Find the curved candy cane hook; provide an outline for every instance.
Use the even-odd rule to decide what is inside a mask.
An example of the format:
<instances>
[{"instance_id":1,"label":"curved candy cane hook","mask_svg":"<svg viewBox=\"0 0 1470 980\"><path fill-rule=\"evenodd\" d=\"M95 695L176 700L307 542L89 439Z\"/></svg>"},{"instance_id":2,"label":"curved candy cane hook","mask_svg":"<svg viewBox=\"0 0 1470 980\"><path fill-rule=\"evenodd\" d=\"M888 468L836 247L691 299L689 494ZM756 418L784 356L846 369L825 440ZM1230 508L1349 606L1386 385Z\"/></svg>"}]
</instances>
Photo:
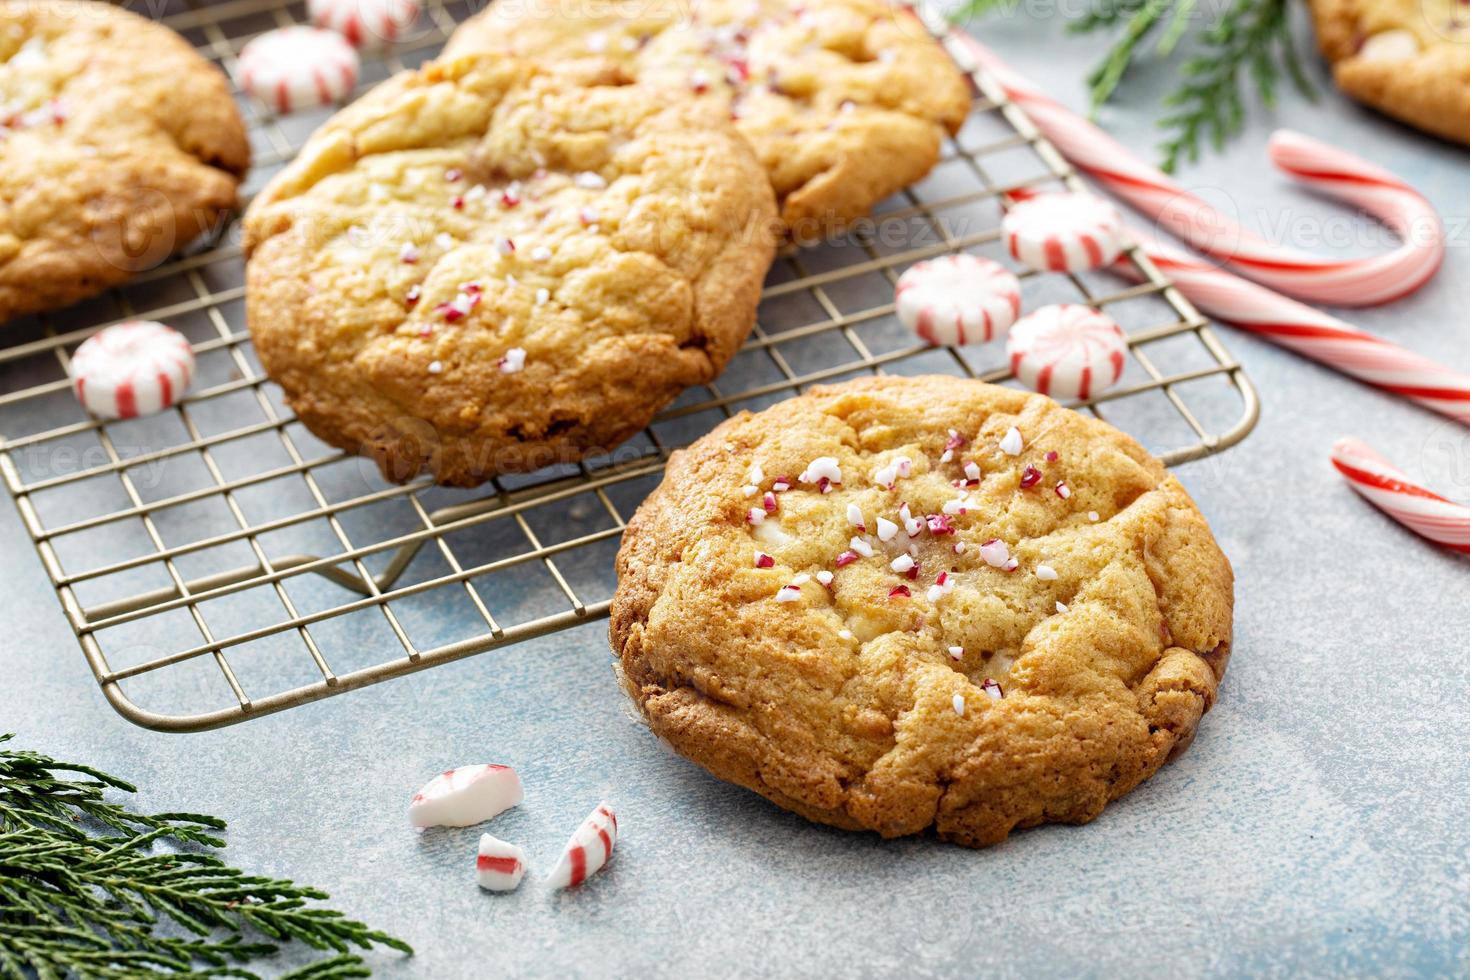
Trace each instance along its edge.
<instances>
[{"instance_id":1,"label":"curved candy cane hook","mask_svg":"<svg viewBox=\"0 0 1470 980\"><path fill-rule=\"evenodd\" d=\"M1358 439L1340 439L1332 448L1331 461L1353 489L1392 519L1431 541L1456 551L1470 553L1470 507L1449 500L1416 482L1395 467L1383 456Z\"/></svg>"},{"instance_id":2,"label":"curved candy cane hook","mask_svg":"<svg viewBox=\"0 0 1470 980\"><path fill-rule=\"evenodd\" d=\"M1197 251L1267 286L1307 301L1340 306L1373 306L1401 298L1417 290L1437 272L1444 258L1444 230L1436 211L1421 194L1386 170L1310 137L1284 130L1273 135L1268 148L1272 162L1296 180L1336 200L1347 202L1373 214L1402 239L1402 244L1381 256L1343 260L1324 258L1267 241L1245 229L1155 167L1145 163L1096 125L1042 93L979 42L962 34L956 36L990 75L1073 165Z\"/></svg>"}]
</instances>

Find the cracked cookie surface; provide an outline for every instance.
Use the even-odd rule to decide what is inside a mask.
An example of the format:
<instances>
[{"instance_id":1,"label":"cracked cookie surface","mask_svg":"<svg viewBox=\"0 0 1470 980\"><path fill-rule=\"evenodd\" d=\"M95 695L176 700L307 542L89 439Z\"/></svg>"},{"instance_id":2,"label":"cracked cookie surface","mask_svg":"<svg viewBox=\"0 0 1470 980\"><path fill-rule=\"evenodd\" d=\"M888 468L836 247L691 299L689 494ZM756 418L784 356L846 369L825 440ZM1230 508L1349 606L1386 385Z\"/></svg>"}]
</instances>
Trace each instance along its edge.
<instances>
[{"instance_id":1,"label":"cracked cookie surface","mask_svg":"<svg viewBox=\"0 0 1470 980\"><path fill-rule=\"evenodd\" d=\"M1037 395L951 377L867 379L818 389L761 412L736 416L672 458L663 481L632 519L620 550L610 633L622 684L658 737L710 771L815 821L897 837L934 827L943 838L973 847L996 843L1017 827L1090 820L1187 746L1214 698L1230 652L1233 574L1202 516L1176 479L1128 436Z\"/></svg>"},{"instance_id":2,"label":"cracked cookie surface","mask_svg":"<svg viewBox=\"0 0 1470 980\"><path fill-rule=\"evenodd\" d=\"M612 448L642 427L685 387L711 380L737 350L753 320L761 282L774 252L774 200L749 149L711 107L643 85L546 73L525 61L491 55L447 59L390 79L328 122L252 204L246 219L247 317L261 361L308 429L335 446L373 456L388 479L405 480L426 469L441 483L472 486L499 473L528 471Z\"/></svg>"},{"instance_id":3,"label":"cracked cookie surface","mask_svg":"<svg viewBox=\"0 0 1470 980\"><path fill-rule=\"evenodd\" d=\"M1462 0L1310 0L1321 52L1333 66L1335 84L1351 97L1426 132L1470 145L1470 14Z\"/></svg>"},{"instance_id":4,"label":"cracked cookie surface","mask_svg":"<svg viewBox=\"0 0 1470 980\"><path fill-rule=\"evenodd\" d=\"M103 3L12 0L0 4L0 320L61 307L99 292L157 264L207 230L236 205L238 182L250 163L245 130L223 74L169 29Z\"/></svg>"},{"instance_id":5,"label":"cracked cookie surface","mask_svg":"<svg viewBox=\"0 0 1470 980\"><path fill-rule=\"evenodd\" d=\"M486 49L590 64L612 60L637 78L688 91L729 113L767 170L780 203L782 221L796 240L817 239L868 213L874 204L923 177L936 164L943 134L956 131L968 113L970 98L966 80L920 23L903 9L870 0L557 0L526 3L496 3L460 27L449 43L449 52Z\"/></svg>"}]
</instances>

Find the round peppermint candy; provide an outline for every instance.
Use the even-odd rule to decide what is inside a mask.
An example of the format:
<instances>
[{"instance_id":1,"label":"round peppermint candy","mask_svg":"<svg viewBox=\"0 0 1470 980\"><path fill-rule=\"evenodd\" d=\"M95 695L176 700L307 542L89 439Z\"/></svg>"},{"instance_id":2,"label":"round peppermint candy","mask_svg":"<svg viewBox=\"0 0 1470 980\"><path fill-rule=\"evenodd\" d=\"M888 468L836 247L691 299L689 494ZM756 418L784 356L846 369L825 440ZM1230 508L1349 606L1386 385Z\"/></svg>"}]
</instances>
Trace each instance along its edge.
<instances>
[{"instance_id":1,"label":"round peppermint candy","mask_svg":"<svg viewBox=\"0 0 1470 980\"><path fill-rule=\"evenodd\" d=\"M1005 334L1020 312L1020 286L1016 276L995 261L967 254L954 254L919 262L906 271L897 282L895 302L898 319L922 339L935 345L953 345L985 342Z\"/></svg>"},{"instance_id":2,"label":"round peppermint candy","mask_svg":"<svg viewBox=\"0 0 1470 980\"><path fill-rule=\"evenodd\" d=\"M419 0L308 0L308 16L316 27L337 32L356 47L371 50L386 46L401 38L417 19L420 13Z\"/></svg>"},{"instance_id":3,"label":"round peppermint candy","mask_svg":"<svg viewBox=\"0 0 1470 980\"><path fill-rule=\"evenodd\" d=\"M111 419L131 418L155 413L174 404L189 387L196 362L188 341L177 331L154 321L131 321L109 327L92 336L77 349L70 362L74 391L85 408L95 416Z\"/></svg>"},{"instance_id":4,"label":"round peppermint candy","mask_svg":"<svg viewBox=\"0 0 1470 980\"><path fill-rule=\"evenodd\" d=\"M1014 325L1006 344L1011 368L1018 379L1037 392L1062 400L1089 398L1112 386L1122 375L1128 346L1123 331L1113 320L1090 307L1073 304L1045 306L1024 317Z\"/></svg>"},{"instance_id":5,"label":"round peppermint candy","mask_svg":"<svg viewBox=\"0 0 1470 980\"><path fill-rule=\"evenodd\" d=\"M345 99L355 87L359 69L358 54L339 33L310 27L294 26L264 33L250 41L241 52L239 59L240 83L245 90L280 113L338 103Z\"/></svg>"},{"instance_id":6,"label":"round peppermint candy","mask_svg":"<svg viewBox=\"0 0 1470 980\"><path fill-rule=\"evenodd\" d=\"M1043 193L1016 203L1007 211L1001 227L1009 250L1016 259L1034 268L1053 271L1076 272L1101 268L1111 263L1122 250L1122 218L1117 208L1107 201L1090 193Z\"/></svg>"}]
</instances>

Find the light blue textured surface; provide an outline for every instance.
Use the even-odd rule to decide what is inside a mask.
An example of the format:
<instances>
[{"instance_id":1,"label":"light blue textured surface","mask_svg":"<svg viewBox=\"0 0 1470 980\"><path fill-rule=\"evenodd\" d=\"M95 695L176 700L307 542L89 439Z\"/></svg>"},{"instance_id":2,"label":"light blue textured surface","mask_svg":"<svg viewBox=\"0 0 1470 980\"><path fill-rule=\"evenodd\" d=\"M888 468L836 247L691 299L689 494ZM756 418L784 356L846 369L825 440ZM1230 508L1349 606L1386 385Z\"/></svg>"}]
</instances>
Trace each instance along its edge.
<instances>
[{"instance_id":1,"label":"light blue textured surface","mask_svg":"<svg viewBox=\"0 0 1470 980\"><path fill-rule=\"evenodd\" d=\"M19 744L112 769L143 786L142 807L212 811L230 819L231 858L247 868L311 882L331 891L337 906L408 938L417 957L373 956L383 976L614 975L1095 975L1418 974L1470 972L1470 763L1470 561L1429 548L1362 504L1329 469L1325 454L1335 437L1356 434L1452 494L1470 498L1470 436L1437 418L1232 331L1224 333L1265 400L1260 427L1240 448L1180 470L1237 569L1237 643L1221 697L1191 751L1089 826L1024 831L1001 847L975 853L925 840L887 842L812 826L671 756L630 717L614 687L601 623L221 731L181 737L149 733L122 721L101 699L11 507L0 507L7 622L0 646L0 728L20 732ZM1369 248L1377 226L1297 191L1268 168L1262 146L1271 127L1284 124L1360 151L1415 182L1447 217L1453 241L1445 271L1419 295L1387 309L1349 313L1351 321L1470 369L1465 309L1470 308L1469 156L1354 108L1330 92L1314 106L1287 92L1275 115L1257 112L1245 137L1184 174L1217 202L1234 201L1245 223L1311 248L1324 223ZM473 884L474 829L411 834L404 802L429 775L454 764L493 760L515 764L527 782L528 801L487 828L527 848L538 880L575 824L603 796L618 803L624 836L610 869L576 894L551 895L536 879L511 896L482 895ZM991 43L1071 105L1082 105L1082 80L1098 42L1063 38L1059 27L1013 18L988 26ZM1164 73L1142 72L1101 121L1135 145L1148 146Z\"/></svg>"}]
</instances>

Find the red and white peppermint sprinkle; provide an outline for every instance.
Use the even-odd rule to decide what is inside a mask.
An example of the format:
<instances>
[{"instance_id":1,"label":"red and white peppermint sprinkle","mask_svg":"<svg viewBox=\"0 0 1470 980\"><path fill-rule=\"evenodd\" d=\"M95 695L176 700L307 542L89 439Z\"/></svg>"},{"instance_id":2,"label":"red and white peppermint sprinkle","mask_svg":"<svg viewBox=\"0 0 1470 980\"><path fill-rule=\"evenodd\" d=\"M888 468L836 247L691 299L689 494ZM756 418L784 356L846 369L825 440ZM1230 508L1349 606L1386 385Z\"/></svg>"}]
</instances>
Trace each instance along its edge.
<instances>
[{"instance_id":1,"label":"red and white peppermint sprinkle","mask_svg":"<svg viewBox=\"0 0 1470 980\"><path fill-rule=\"evenodd\" d=\"M952 698L952 709L957 716L963 717L965 711L966 703L962 694L955 694Z\"/></svg>"},{"instance_id":2,"label":"red and white peppermint sprinkle","mask_svg":"<svg viewBox=\"0 0 1470 980\"><path fill-rule=\"evenodd\" d=\"M578 215L579 222L585 227L589 227L598 224L600 219L597 211L589 207L584 207L579 210Z\"/></svg>"},{"instance_id":3,"label":"red and white peppermint sprinkle","mask_svg":"<svg viewBox=\"0 0 1470 980\"><path fill-rule=\"evenodd\" d=\"M610 804L605 802L600 804L583 822L572 836L547 880L550 886L558 889L578 886L602 868L612 856L618 837L618 823L616 815Z\"/></svg>"},{"instance_id":4,"label":"red and white peppermint sprinkle","mask_svg":"<svg viewBox=\"0 0 1470 980\"><path fill-rule=\"evenodd\" d=\"M775 567L775 559L770 555L757 550L754 554L754 567L763 569Z\"/></svg>"},{"instance_id":5,"label":"red and white peppermint sprinkle","mask_svg":"<svg viewBox=\"0 0 1470 980\"><path fill-rule=\"evenodd\" d=\"M966 553L967 545L965 541L959 541L954 544L952 551L957 555Z\"/></svg>"},{"instance_id":6,"label":"red and white peppermint sprinkle","mask_svg":"<svg viewBox=\"0 0 1470 980\"><path fill-rule=\"evenodd\" d=\"M516 890L522 879L525 871L525 855L521 848L488 834L483 834L479 843L476 864L478 884L482 889L499 892Z\"/></svg>"},{"instance_id":7,"label":"red and white peppermint sprinkle","mask_svg":"<svg viewBox=\"0 0 1470 980\"><path fill-rule=\"evenodd\" d=\"M544 261L548 260L552 257L552 253L551 249L545 246L538 246L531 251L530 256L534 261Z\"/></svg>"},{"instance_id":8,"label":"red and white peppermint sprinkle","mask_svg":"<svg viewBox=\"0 0 1470 980\"><path fill-rule=\"evenodd\" d=\"M1059 613L1066 613L1069 611L1069 607L1060 601L1055 602L1056 611Z\"/></svg>"},{"instance_id":9,"label":"red and white peppermint sprinkle","mask_svg":"<svg viewBox=\"0 0 1470 980\"><path fill-rule=\"evenodd\" d=\"M501 372L506 374L517 373L524 369L526 358L526 350L518 348L511 348L499 362L499 368Z\"/></svg>"},{"instance_id":10,"label":"red and white peppermint sprinkle","mask_svg":"<svg viewBox=\"0 0 1470 980\"><path fill-rule=\"evenodd\" d=\"M890 563L892 570L901 574L906 573L915 567L915 561L909 554L901 554Z\"/></svg>"},{"instance_id":11,"label":"red and white peppermint sprinkle","mask_svg":"<svg viewBox=\"0 0 1470 980\"><path fill-rule=\"evenodd\" d=\"M819 484L822 480L826 480L830 484L842 484L842 475L838 460L834 457L824 456L811 460L804 471L799 475L798 480L803 483Z\"/></svg>"},{"instance_id":12,"label":"red and white peppermint sprinkle","mask_svg":"<svg viewBox=\"0 0 1470 980\"><path fill-rule=\"evenodd\" d=\"M427 365L427 373L434 375L440 374L443 370L443 366L442 362L438 360L434 360Z\"/></svg>"},{"instance_id":13,"label":"red and white peppermint sprinkle","mask_svg":"<svg viewBox=\"0 0 1470 980\"><path fill-rule=\"evenodd\" d=\"M1067 192L1039 194L1014 204L1003 217L1002 232L1012 257L1034 268L1054 271L1075 272L1102 268L1111 263L1122 251L1122 219L1118 209L1109 202L1092 194Z\"/></svg>"},{"instance_id":14,"label":"red and white peppermint sprinkle","mask_svg":"<svg viewBox=\"0 0 1470 980\"><path fill-rule=\"evenodd\" d=\"M1005 542L998 539L990 539L980 545L979 551L983 560L992 567L1003 568L1010 559L1009 549Z\"/></svg>"},{"instance_id":15,"label":"red and white peppermint sprinkle","mask_svg":"<svg viewBox=\"0 0 1470 980\"><path fill-rule=\"evenodd\" d=\"M778 502L777 498L773 492L767 491L762 498L762 507L768 513L775 513L778 509Z\"/></svg>"},{"instance_id":16,"label":"red and white peppermint sprinkle","mask_svg":"<svg viewBox=\"0 0 1470 980\"><path fill-rule=\"evenodd\" d=\"M854 537L849 541L849 547L851 551L855 552L865 558L871 558L874 554L873 548L864 538Z\"/></svg>"},{"instance_id":17,"label":"red and white peppermint sprinkle","mask_svg":"<svg viewBox=\"0 0 1470 980\"><path fill-rule=\"evenodd\" d=\"M971 461L966 463L963 469L967 479L971 481L977 482L981 479L982 473L977 463Z\"/></svg>"},{"instance_id":18,"label":"red and white peppermint sprinkle","mask_svg":"<svg viewBox=\"0 0 1470 980\"><path fill-rule=\"evenodd\" d=\"M799 585L789 584L781 587L777 592L774 599L779 602L794 602L799 601L801 594L801 590Z\"/></svg>"},{"instance_id":19,"label":"red and white peppermint sprinkle","mask_svg":"<svg viewBox=\"0 0 1470 980\"><path fill-rule=\"evenodd\" d=\"M1019 380L1040 393L1060 399L1086 399L1112 386L1123 375L1128 345L1123 331L1112 319L1090 307L1077 304L1061 304L1041 308L1021 319L1012 330L1006 346L1011 369Z\"/></svg>"},{"instance_id":20,"label":"red and white peppermint sprinkle","mask_svg":"<svg viewBox=\"0 0 1470 980\"><path fill-rule=\"evenodd\" d=\"M742 486L741 490L742 495L748 498L754 496L759 492L759 488L752 484Z\"/></svg>"},{"instance_id":21,"label":"red and white peppermint sprinkle","mask_svg":"<svg viewBox=\"0 0 1470 980\"><path fill-rule=\"evenodd\" d=\"M1054 491L1057 496L1063 499L1068 499L1071 495L1071 490L1064 481L1059 481L1055 484Z\"/></svg>"},{"instance_id":22,"label":"red and white peppermint sprinkle","mask_svg":"<svg viewBox=\"0 0 1470 980\"><path fill-rule=\"evenodd\" d=\"M399 257L400 261L406 264L412 264L417 263L421 255L419 247L412 243L406 243L400 248Z\"/></svg>"},{"instance_id":23,"label":"red and white peppermint sprinkle","mask_svg":"<svg viewBox=\"0 0 1470 980\"><path fill-rule=\"evenodd\" d=\"M750 508L747 512L746 519L749 524L758 526L763 523L767 516L764 508Z\"/></svg>"},{"instance_id":24,"label":"red and white peppermint sprinkle","mask_svg":"<svg viewBox=\"0 0 1470 980\"><path fill-rule=\"evenodd\" d=\"M543 287L537 289L535 295L535 305L539 307L549 301L550 295L549 289Z\"/></svg>"},{"instance_id":25,"label":"red and white peppermint sprinkle","mask_svg":"<svg viewBox=\"0 0 1470 980\"><path fill-rule=\"evenodd\" d=\"M1058 577L1057 572L1050 566L1046 564L1038 564L1034 572L1038 578L1044 581L1055 581Z\"/></svg>"},{"instance_id":26,"label":"red and white peppermint sprinkle","mask_svg":"<svg viewBox=\"0 0 1470 980\"><path fill-rule=\"evenodd\" d=\"M986 342L1004 334L1019 315L1021 304L1020 286L1016 276L994 261L967 254L955 254L920 262L903 273L896 286L895 307L899 320L922 339L935 345L957 345Z\"/></svg>"},{"instance_id":27,"label":"red and white peppermint sprinkle","mask_svg":"<svg viewBox=\"0 0 1470 980\"><path fill-rule=\"evenodd\" d=\"M772 490L777 493L781 493L790 489L791 483L790 479L785 477L779 477L773 483Z\"/></svg>"},{"instance_id":28,"label":"red and white peppermint sprinkle","mask_svg":"<svg viewBox=\"0 0 1470 980\"><path fill-rule=\"evenodd\" d=\"M892 589L889 594L889 598L904 597L911 597L911 590L906 586L900 584Z\"/></svg>"},{"instance_id":29,"label":"red and white peppermint sprinkle","mask_svg":"<svg viewBox=\"0 0 1470 980\"><path fill-rule=\"evenodd\" d=\"M966 513L971 503L967 495L963 494L946 502L942 505L942 511L945 515L952 516L958 516Z\"/></svg>"},{"instance_id":30,"label":"red and white peppermint sprinkle","mask_svg":"<svg viewBox=\"0 0 1470 980\"><path fill-rule=\"evenodd\" d=\"M308 0L308 16L314 26L339 33L355 46L366 49L376 49L397 41L413 24L420 13L417 0Z\"/></svg>"},{"instance_id":31,"label":"red and white peppermint sprinkle","mask_svg":"<svg viewBox=\"0 0 1470 980\"><path fill-rule=\"evenodd\" d=\"M865 532L867 529L861 509L855 504L849 504L847 507L847 516L849 523L860 531Z\"/></svg>"},{"instance_id":32,"label":"red and white peppermint sprinkle","mask_svg":"<svg viewBox=\"0 0 1470 980\"><path fill-rule=\"evenodd\" d=\"M1019 455L1024 450L1024 443L1022 435L1016 427L1012 426L1007 431L999 442L999 448L1008 455L1013 456Z\"/></svg>"},{"instance_id":33,"label":"red and white peppermint sprinkle","mask_svg":"<svg viewBox=\"0 0 1470 980\"><path fill-rule=\"evenodd\" d=\"M892 540L897 534L899 530L898 525L882 517L877 518L876 532L879 540L886 543Z\"/></svg>"},{"instance_id":34,"label":"red and white peppermint sprinkle","mask_svg":"<svg viewBox=\"0 0 1470 980\"><path fill-rule=\"evenodd\" d=\"M998 682L991 678L986 678L981 685L982 690L991 698L997 700L1003 698L1004 694L1002 689Z\"/></svg>"},{"instance_id":35,"label":"red and white peppermint sprinkle","mask_svg":"<svg viewBox=\"0 0 1470 980\"><path fill-rule=\"evenodd\" d=\"M955 533L955 529L948 515L940 514L938 515L927 515L924 520L931 535L943 535Z\"/></svg>"},{"instance_id":36,"label":"red and white peppermint sprinkle","mask_svg":"<svg viewBox=\"0 0 1470 980\"><path fill-rule=\"evenodd\" d=\"M1096 522L1100 520L1100 514L1096 511L1089 511L1087 515L1089 521Z\"/></svg>"},{"instance_id":37,"label":"red and white peppermint sprinkle","mask_svg":"<svg viewBox=\"0 0 1470 980\"><path fill-rule=\"evenodd\" d=\"M913 516L909 506L906 501L900 504L899 515L905 531L910 538L916 537L921 531L923 527L923 523Z\"/></svg>"},{"instance_id":38,"label":"red and white peppermint sprinkle","mask_svg":"<svg viewBox=\"0 0 1470 980\"><path fill-rule=\"evenodd\" d=\"M516 249L513 239L503 237L496 239L495 246L500 255L509 256L515 253Z\"/></svg>"},{"instance_id":39,"label":"red and white peppermint sprinkle","mask_svg":"<svg viewBox=\"0 0 1470 980\"><path fill-rule=\"evenodd\" d=\"M834 577L832 571L822 570L815 573L815 578L819 583L825 587L830 587Z\"/></svg>"},{"instance_id":40,"label":"red and white peppermint sprinkle","mask_svg":"<svg viewBox=\"0 0 1470 980\"><path fill-rule=\"evenodd\" d=\"M511 767L493 764L480 764L451 769L437 776L416 793L410 802L409 817L413 826L421 829L434 826L466 827L487 820L524 800L524 793L519 776Z\"/></svg>"},{"instance_id":41,"label":"red and white peppermint sprinkle","mask_svg":"<svg viewBox=\"0 0 1470 980\"><path fill-rule=\"evenodd\" d=\"M446 251L453 248L456 244L455 239L446 232L439 232L433 239L435 246Z\"/></svg>"},{"instance_id":42,"label":"red and white peppermint sprinkle","mask_svg":"<svg viewBox=\"0 0 1470 980\"><path fill-rule=\"evenodd\" d=\"M72 356L69 368L76 397L90 413L101 418L122 419L152 414L171 406L182 397L191 382L195 367L195 359L189 343L178 331L154 321L129 321L106 328L86 340Z\"/></svg>"},{"instance_id":43,"label":"red and white peppermint sprinkle","mask_svg":"<svg viewBox=\"0 0 1470 980\"><path fill-rule=\"evenodd\" d=\"M949 655L952 659L959 660L963 658L964 652L962 646L949 646L947 649Z\"/></svg>"},{"instance_id":44,"label":"red and white peppermint sprinkle","mask_svg":"<svg viewBox=\"0 0 1470 980\"><path fill-rule=\"evenodd\" d=\"M578 173L574 179L575 185L580 188L598 190L608 187L607 182L600 174L590 171Z\"/></svg>"},{"instance_id":45,"label":"red and white peppermint sprinkle","mask_svg":"<svg viewBox=\"0 0 1470 980\"><path fill-rule=\"evenodd\" d=\"M839 554L835 560L835 567L841 568L860 560L859 555L855 551L848 550Z\"/></svg>"},{"instance_id":46,"label":"red and white peppermint sprinkle","mask_svg":"<svg viewBox=\"0 0 1470 980\"><path fill-rule=\"evenodd\" d=\"M294 26L269 31L251 40L241 52L238 60L240 85L250 94L282 114L301 109L335 104L345 99L356 85L359 69L358 54L339 33L303 26Z\"/></svg>"},{"instance_id":47,"label":"red and white peppermint sprinkle","mask_svg":"<svg viewBox=\"0 0 1470 980\"><path fill-rule=\"evenodd\" d=\"M1039 483L1043 475L1040 470L1033 466L1028 464L1024 469L1019 483L1022 488L1030 488Z\"/></svg>"}]
</instances>

